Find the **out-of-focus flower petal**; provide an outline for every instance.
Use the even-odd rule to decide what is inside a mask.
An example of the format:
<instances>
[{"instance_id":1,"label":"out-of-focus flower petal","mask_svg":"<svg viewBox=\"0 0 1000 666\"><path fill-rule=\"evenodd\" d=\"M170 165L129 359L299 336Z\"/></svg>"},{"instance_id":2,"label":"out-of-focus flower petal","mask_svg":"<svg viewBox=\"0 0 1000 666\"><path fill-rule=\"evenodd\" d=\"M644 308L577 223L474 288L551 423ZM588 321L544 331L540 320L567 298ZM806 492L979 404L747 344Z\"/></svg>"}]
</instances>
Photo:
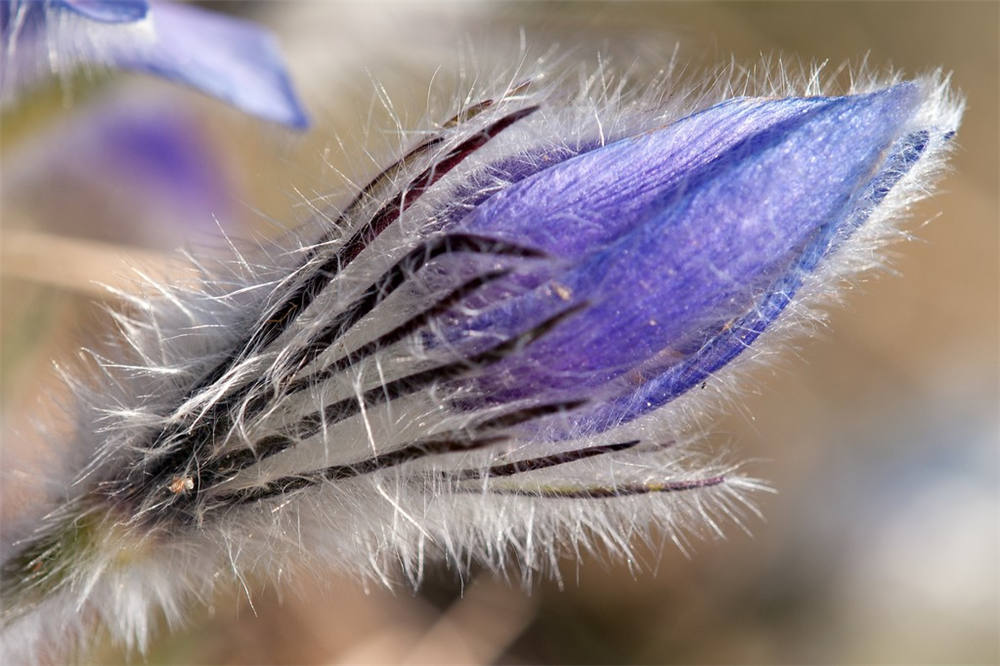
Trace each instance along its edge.
<instances>
[{"instance_id":1,"label":"out-of-focus flower petal","mask_svg":"<svg viewBox=\"0 0 1000 666\"><path fill-rule=\"evenodd\" d=\"M196 117L182 106L171 106L167 92L123 89L83 106L54 129L10 148L0 164L5 179L5 205L52 232L121 244L170 249L199 237L213 235L231 219L233 196L226 166Z\"/></svg>"},{"instance_id":2,"label":"out-of-focus flower petal","mask_svg":"<svg viewBox=\"0 0 1000 666\"><path fill-rule=\"evenodd\" d=\"M145 18L149 8L149 3L145 0L50 0L52 5L62 4L67 8L77 12L82 15L94 20L112 23L136 21Z\"/></svg>"},{"instance_id":3,"label":"out-of-focus flower petal","mask_svg":"<svg viewBox=\"0 0 1000 666\"><path fill-rule=\"evenodd\" d=\"M192 86L249 113L296 128L305 128L309 121L293 88L272 35L250 22L195 8L167 3L148 4L143 2L67 2L17 2L0 4L0 30L5 58L0 73L0 101L6 104L16 98L18 92L49 73L65 73L82 64L128 69L152 74Z\"/></svg>"},{"instance_id":4,"label":"out-of-focus flower petal","mask_svg":"<svg viewBox=\"0 0 1000 666\"><path fill-rule=\"evenodd\" d=\"M120 56L120 66L154 74L191 85L252 114L296 128L308 127L308 118L293 89L276 44L271 34L252 23L191 7L172 4L157 4L150 8L156 34L155 44L149 49L138 49Z\"/></svg>"}]
</instances>

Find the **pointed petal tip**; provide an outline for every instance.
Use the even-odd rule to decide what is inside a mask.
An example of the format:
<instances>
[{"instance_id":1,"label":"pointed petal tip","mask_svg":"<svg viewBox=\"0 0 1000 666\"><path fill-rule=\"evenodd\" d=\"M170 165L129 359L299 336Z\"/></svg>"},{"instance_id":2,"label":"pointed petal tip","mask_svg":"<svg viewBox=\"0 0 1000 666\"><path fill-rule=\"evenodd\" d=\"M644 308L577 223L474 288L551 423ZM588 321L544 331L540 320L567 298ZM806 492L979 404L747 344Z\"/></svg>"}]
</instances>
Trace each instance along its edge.
<instances>
[{"instance_id":1,"label":"pointed petal tip","mask_svg":"<svg viewBox=\"0 0 1000 666\"><path fill-rule=\"evenodd\" d=\"M292 85L290 76L272 33L256 24L188 6L164 4L156 6L152 15L157 35L157 44L152 51L137 51L124 65L189 85L253 115L299 130L308 128L310 123L304 108Z\"/></svg>"}]
</instances>

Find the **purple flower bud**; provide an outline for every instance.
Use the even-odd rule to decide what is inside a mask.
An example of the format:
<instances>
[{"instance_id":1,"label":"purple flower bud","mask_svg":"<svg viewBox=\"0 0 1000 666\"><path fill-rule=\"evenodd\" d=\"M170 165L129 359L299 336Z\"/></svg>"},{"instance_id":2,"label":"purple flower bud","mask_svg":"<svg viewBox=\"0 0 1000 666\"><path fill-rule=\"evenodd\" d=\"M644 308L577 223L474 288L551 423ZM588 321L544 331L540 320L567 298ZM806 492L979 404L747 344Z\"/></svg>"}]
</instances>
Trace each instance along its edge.
<instances>
[{"instance_id":1,"label":"purple flower bud","mask_svg":"<svg viewBox=\"0 0 1000 666\"><path fill-rule=\"evenodd\" d=\"M153 285L154 297L129 297L135 307L114 316L120 334L105 353L93 353L96 380L78 383L77 446L86 465L76 472L60 505L15 543L3 544L0 580L16 601L1 619L31 641L63 630L61 620L97 608L119 640L142 644L153 609L179 623L182 596L202 595L227 576L243 583L245 570L280 577L307 559L391 584L401 574L416 586L433 555L464 571L472 560L506 573L513 552L525 579L551 566L561 552L602 547L629 557L631 539L654 525L679 544L687 532L721 531L712 514L738 519L760 482L688 446L719 391L691 391L696 385L724 389L739 357L764 357L770 332L794 326L802 308L835 294L838 280L870 265L896 214L923 194L943 159L963 109L939 75L912 82L869 85L841 97L788 94L738 98L673 85L611 100L586 88L565 98L524 84L507 86L430 129L334 214L321 214L277 251L253 247L217 264L201 260L202 280L193 286Z\"/></svg>"},{"instance_id":2,"label":"purple flower bud","mask_svg":"<svg viewBox=\"0 0 1000 666\"><path fill-rule=\"evenodd\" d=\"M5 55L0 70L0 102L6 104L15 99L19 91L51 73L65 73L80 65L106 66L148 73L188 85L223 100L248 113L296 128L308 126L307 116L293 89L274 40L268 32L249 22L186 6L169 3L149 3L142 0L5 0L0 3L0 47Z\"/></svg>"},{"instance_id":3,"label":"purple flower bud","mask_svg":"<svg viewBox=\"0 0 1000 666\"><path fill-rule=\"evenodd\" d=\"M582 308L529 347L490 367L479 380L483 399L500 403L522 398L585 399L592 406L560 421L567 437L589 430L601 431L663 405L701 382L749 346L788 304L808 273L871 214L874 205L920 156L933 130L914 121L923 96L919 84L905 83L874 93L844 97L729 100L660 129L597 148L535 173L486 200L455 225L455 229L525 246L551 257L557 265L533 276L536 285L508 278L509 291L474 316L454 322L446 333L450 343L492 336L499 340L517 335L573 304Z\"/></svg>"}]
</instances>

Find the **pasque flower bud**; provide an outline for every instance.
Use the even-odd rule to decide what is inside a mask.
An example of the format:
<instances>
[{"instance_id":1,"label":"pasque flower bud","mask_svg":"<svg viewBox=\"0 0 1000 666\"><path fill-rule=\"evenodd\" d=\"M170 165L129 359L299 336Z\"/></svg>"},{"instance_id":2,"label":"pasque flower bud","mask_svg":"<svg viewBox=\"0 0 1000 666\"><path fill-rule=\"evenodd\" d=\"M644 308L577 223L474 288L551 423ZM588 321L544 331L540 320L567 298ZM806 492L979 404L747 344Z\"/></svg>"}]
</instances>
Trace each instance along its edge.
<instances>
[{"instance_id":1,"label":"pasque flower bud","mask_svg":"<svg viewBox=\"0 0 1000 666\"><path fill-rule=\"evenodd\" d=\"M786 88L733 98L724 85L701 89L670 80L630 96L548 90L531 77L465 107L410 146L338 213L319 217L278 250L248 249L216 264L203 262L204 279L195 287L154 285L153 296L129 297L136 308L114 315L119 331L107 350L93 353L95 377L79 381L78 448L91 452L59 507L4 552L5 630L23 642L101 617L118 639L142 646L154 609L178 621L187 595L207 596L219 582L322 564L393 584L400 573L417 585L428 558L444 559L462 570L475 560L502 572L515 565L526 578L553 565L560 552L601 547L627 555L631 539L656 526L681 545L685 534L719 530L713 515L738 519L759 483L695 447L694 417L706 415L742 359L766 357L770 337L804 319L802 308L835 294L838 280L872 264L873 250L892 233L891 219L922 194L942 161L962 110L939 75L908 82L874 80L838 97Z\"/></svg>"},{"instance_id":2,"label":"pasque flower bud","mask_svg":"<svg viewBox=\"0 0 1000 666\"><path fill-rule=\"evenodd\" d=\"M450 324L449 341L484 333L502 340L577 304L583 308L529 347L496 363L479 382L485 398L495 400L545 396L589 401L568 419L567 436L580 429L600 431L663 405L700 383L746 348L789 305L804 277L863 224L884 195L916 162L932 140L940 141L945 130L913 124L924 95L920 84L910 82L872 93L830 98L732 99L650 132L611 143L549 167L501 191L469 213L453 228L525 246L554 259L553 267L533 274L532 288L491 299L475 316Z\"/></svg>"}]
</instances>

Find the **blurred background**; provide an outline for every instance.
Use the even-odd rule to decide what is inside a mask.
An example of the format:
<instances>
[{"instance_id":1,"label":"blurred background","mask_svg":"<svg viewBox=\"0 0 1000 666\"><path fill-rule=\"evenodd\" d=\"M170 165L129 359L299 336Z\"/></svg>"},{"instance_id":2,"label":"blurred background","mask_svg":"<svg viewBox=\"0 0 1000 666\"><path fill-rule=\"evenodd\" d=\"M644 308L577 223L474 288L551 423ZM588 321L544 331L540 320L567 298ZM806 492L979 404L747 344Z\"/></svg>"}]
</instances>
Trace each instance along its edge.
<instances>
[{"instance_id":1,"label":"blurred background","mask_svg":"<svg viewBox=\"0 0 1000 666\"><path fill-rule=\"evenodd\" d=\"M870 276L831 316L829 330L789 351L780 367L758 371L740 409L716 423L715 434L779 492L757 498L765 520L750 520L750 536L731 526L726 540L696 543L688 558L673 547L647 551L639 569L595 559L563 562L563 583L541 582L529 593L482 575L463 582L442 569L420 592L369 590L326 574L279 595L271 589L256 593L253 609L237 594L195 612L188 627L158 641L146 659L102 647L93 662L144 661L151 664L388 663L994 663L1000 660L998 337L998 178L998 33L1000 6L995 3L610 3L203 3L273 29L315 126L303 135L259 122L205 96L146 77L91 71L35 91L1 116L0 143L2 281L0 369L4 467L54 464L58 457L31 434L60 390L51 359L66 359L104 330L100 305L114 302L96 283L128 286L130 265L170 276L174 247L218 244L219 228L236 237L275 235L309 217L310 208L342 201L346 187L338 172L371 171L362 146L379 151L380 128L390 128L372 104L376 81L385 88L403 121L419 122L436 69L452 69L462 49L489 59L491 44L513 53L522 37L538 52L554 46L591 62L599 50L622 69L636 62L652 70L675 50L693 72L733 60L750 66L778 53L792 62L867 62L915 74L943 67L969 101L954 160L937 196L919 206L907 227L916 238L893 247L892 271ZM4 479L4 516L24 509L40 491L33 475L8 474ZM434 88L449 95L445 75Z\"/></svg>"}]
</instances>

